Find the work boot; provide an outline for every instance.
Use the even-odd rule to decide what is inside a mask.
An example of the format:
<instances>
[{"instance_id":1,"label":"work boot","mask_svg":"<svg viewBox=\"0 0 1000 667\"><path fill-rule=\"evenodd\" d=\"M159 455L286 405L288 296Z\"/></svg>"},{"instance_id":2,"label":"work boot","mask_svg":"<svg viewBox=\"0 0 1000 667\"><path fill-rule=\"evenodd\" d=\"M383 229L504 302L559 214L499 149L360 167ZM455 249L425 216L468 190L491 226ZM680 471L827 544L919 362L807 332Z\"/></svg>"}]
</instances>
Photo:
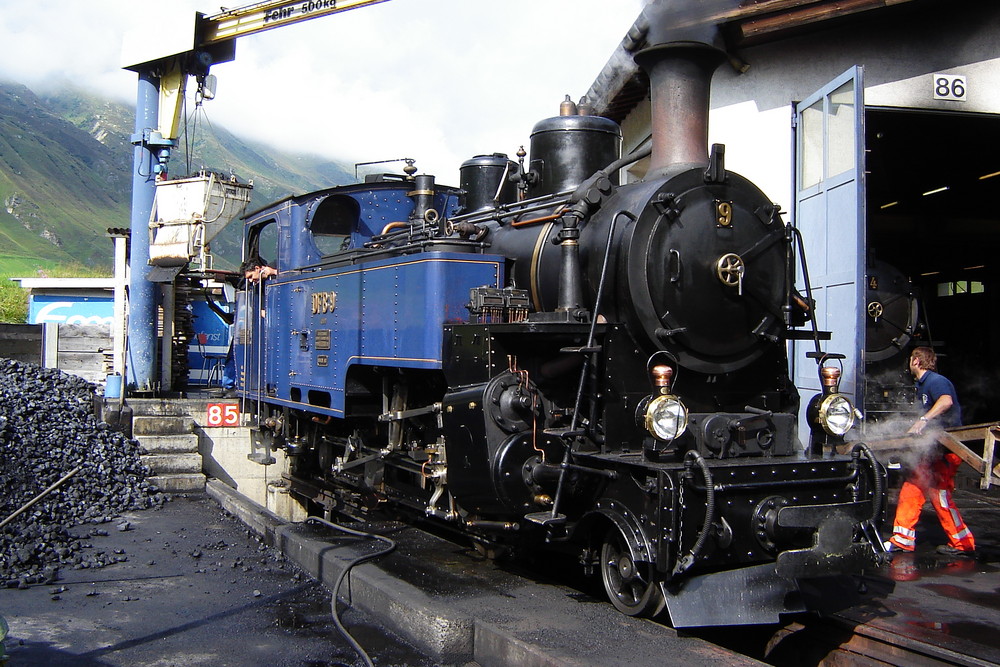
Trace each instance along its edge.
<instances>
[{"instance_id":1,"label":"work boot","mask_svg":"<svg viewBox=\"0 0 1000 667\"><path fill-rule=\"evenodd\" d=\"M936 551L938 554L955 557L970 557L974 555L974 550L967 550L954 547L947 544L937 546Z\"/></svg>"}]
</instances>

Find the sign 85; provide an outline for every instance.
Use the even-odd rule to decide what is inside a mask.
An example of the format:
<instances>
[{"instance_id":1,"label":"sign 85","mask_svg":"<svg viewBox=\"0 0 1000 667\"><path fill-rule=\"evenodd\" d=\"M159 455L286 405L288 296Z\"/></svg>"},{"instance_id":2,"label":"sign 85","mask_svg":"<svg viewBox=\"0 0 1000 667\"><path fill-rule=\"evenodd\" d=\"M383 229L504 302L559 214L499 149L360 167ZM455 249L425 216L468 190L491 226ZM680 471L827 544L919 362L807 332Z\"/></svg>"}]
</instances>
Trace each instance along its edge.
<instances>
[{"instance_id":1,"label":"sign 85","mask_svg":"<svg viewBox=\"0 0 1000 667\"><path fill-rule=\"evenodd\" d=\"M211 403L207 405L206 426L211 427L234 427L239 425L239 418L240 414L238 404L234 403Z\"/></svg>"}]
</instances>

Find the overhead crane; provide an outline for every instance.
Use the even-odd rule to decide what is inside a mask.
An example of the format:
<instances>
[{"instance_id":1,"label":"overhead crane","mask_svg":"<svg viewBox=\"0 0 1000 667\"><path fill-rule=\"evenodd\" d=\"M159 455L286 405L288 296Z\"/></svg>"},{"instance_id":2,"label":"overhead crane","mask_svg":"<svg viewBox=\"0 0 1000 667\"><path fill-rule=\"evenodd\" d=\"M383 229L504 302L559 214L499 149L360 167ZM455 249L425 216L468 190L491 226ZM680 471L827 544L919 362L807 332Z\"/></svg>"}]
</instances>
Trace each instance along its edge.
<instances>
[{"instance_id":1,"label":"overhead crane","mask_svg":"<svg viewBox=\"0 0 1000 667\"><path fill-rule=\"evenodd\" d=\"M133 182L131 216L131 242L127 337L125 359L125 389L132 394L152 394L158 391L156 363L158 285L148 279L150 254L148 235L157 181L166 179L172 149L177 146L186 84L189 77L196 77L199 97L209 100L214 94L214 83L209 71L213 65L235 60L235 43L238 38L324 16L382 3L389 0L271 0L222 11L210 16L197 12L192 16L183 16L173 30L165 29L166 23L159 21L125 37L121 66L138 74L135 126L131 141L133 145Z\"/></svg>"}]
</instances>

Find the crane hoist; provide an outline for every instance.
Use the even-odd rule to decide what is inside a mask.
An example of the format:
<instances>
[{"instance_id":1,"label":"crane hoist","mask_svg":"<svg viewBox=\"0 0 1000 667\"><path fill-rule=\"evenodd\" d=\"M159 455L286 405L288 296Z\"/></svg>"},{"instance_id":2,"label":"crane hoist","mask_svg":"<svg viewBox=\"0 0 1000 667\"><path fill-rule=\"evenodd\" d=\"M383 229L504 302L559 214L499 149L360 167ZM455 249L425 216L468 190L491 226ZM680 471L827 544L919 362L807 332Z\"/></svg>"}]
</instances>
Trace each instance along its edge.
<instances>
[{"instance_id":1,"label":"crane hoist","mask_svg":"<svg viewBox=\"0 0 1000 667\"><path fill-rule=\"evenodd\" d=\"M220 13L209 16L196 12L190 20L181 19L178 32L189 34L179 43L188 47L183 50L166 54L156 53L158 43L170 50L171 40L158 40L151 46L145 33L126 36L123 52L122 68L138 71L151 68L159 73L159 87L157 141L176 141L179 137L183 98L188 77L194 76L198 84L198 95L206 99L214 97L214 82L208 72L212 65L235 60L235 39L242 37L324 16L382 3L389 0L300 0L292 3L287 0L270 0L251 4L237 8L224 8ZM167 170L166 162L159 162L155 167L157 175Z\"/></svg>"},{"instance_id":2,"label":"crane hoist","mask_svg":"<svg viewBox=\"0 0 1000 667\"><path fill-rule=\"evenodd\" d=\"M150 229L157 183L166 179L170 157L180 135L182 110L188 78L193 76L197 82L197 100L214 98L214 77L208 73L213 65L235 60L235 43L238 38L320 17L378 4L389 0L271 0L223 10L215 15L176 13L158 5L156 17L124 38L121 66L138 74L135 131L131 139L133 146L133 179L129 271L127 340L115 346L115 372L124 374L126 391L133 394L153 394L159 389L156 371L157 305L173 297L169 289L161 295L157 284L171 281L191 257L203 252L209 238L203 231L189 232L178 227L169 229L168 239L177 247L176 257L158 258L156 267L150 267ZM166 343L161 358L163 376L171 374ZM162 269L165 264L173 264L173 274L164 280ZM237 193L237 199L246 203L248 195ZM122 294L116 294L116 301L124 298ZM128 365L124 362L128 348Z\"/></svg>"}]
</instances>

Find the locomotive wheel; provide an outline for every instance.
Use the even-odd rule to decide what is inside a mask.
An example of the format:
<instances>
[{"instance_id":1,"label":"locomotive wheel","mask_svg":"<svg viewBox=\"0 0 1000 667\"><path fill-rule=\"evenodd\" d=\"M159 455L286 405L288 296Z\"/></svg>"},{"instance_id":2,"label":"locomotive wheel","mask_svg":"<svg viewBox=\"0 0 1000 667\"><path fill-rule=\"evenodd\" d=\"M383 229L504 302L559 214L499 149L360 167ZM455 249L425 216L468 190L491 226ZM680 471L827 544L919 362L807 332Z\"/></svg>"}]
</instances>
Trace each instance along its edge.
<instances>
[{"instance_id":1,"label":"locomotive wheel","mask_svg":"<svg viewBox=\"0 0 1000 667\"><path fill-rule=\"evenodd\" d=\"M633 561L625 539L619 530L612 528L606 533L601 550L601 575L605 590L612 604L621 612L629 616L654 617L665 608L665 600L660 586L653 578L653 567L650 563L641 564Z\"/></svg>"}]
</instances>

